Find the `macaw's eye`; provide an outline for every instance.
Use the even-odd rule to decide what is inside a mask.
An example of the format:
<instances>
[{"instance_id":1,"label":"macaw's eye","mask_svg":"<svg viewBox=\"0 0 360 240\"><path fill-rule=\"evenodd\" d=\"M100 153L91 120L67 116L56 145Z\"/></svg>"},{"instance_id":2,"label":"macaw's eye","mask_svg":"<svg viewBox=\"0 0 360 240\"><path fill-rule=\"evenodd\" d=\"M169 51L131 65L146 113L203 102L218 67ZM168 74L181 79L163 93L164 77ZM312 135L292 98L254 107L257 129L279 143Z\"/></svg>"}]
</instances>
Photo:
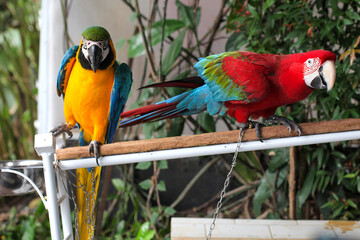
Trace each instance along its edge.
<instances>
[{"instance_id":1,"label":"macaw's eye","mask_svg":"<svg viewBox=\"0 0 360 240\"><path fill-rule=\"evenodd\" d=\"M87 48L86 44L83 44L83 49L86 50L87 50Z\"/></svg>"},{"instance_id":2,"label":"macaw's eye","mask_svg":"<svg viewBox=\"0 0 360 240\"><path fill-rule=\"evenodd\" d=\"M308 59L306 62L307 67L312 67L314 63L314 59Z\"/></svg>"}]
</instances>

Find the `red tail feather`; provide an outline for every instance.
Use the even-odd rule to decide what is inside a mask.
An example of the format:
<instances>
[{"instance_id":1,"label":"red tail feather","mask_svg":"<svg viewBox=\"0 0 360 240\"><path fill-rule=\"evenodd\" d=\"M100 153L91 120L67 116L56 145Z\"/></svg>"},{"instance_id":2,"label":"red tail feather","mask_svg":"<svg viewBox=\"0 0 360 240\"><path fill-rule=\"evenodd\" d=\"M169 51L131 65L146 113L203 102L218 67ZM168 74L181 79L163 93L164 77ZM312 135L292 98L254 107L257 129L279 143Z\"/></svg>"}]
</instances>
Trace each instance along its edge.
<instances>
[{"instance_id":1,"label":"red tail feather","mask_svg":"<svg viewBox=\"0 0 360 240\"><path fill-rule=\"evenodd\" d=\"M166 115L166 114L175 109L178 103L174 102L175 103L169 103L155 104L128 111L121 114L121 118L128 118L132 116L136 116L135 117L121 121L119 128L120 127L126 127L135 125L141 123L149 122L155 120L170 118L177 117L179 113L175 113ZM148 115L145 114L150 114Z\"/></svg>"},{"instance_id":2,"label":"red tail feather","mask_svg":"<svg viewBox=\"0 0 360 240\"><path fill-rule=\"evenodd\" d=\"M168 105L170 105L166 103L161 103L163 104L154 104L146 106L131 110L121 113L120 117L123 118L125 118L138 115L144 115L144 114L152 112L167 106Z\"/></svg>"}]
</instances>

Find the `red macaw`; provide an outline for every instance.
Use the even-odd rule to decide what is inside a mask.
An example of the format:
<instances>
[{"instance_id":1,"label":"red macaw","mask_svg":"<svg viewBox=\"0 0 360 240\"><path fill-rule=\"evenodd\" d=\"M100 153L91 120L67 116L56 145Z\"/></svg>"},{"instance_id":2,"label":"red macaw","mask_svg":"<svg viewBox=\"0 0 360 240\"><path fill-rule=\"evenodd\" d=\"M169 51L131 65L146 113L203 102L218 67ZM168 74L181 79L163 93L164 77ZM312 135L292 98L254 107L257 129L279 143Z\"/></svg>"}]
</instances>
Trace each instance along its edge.
<instances>
[{"instance_id":1,"label":"red macaw","mask_svg":"<svg viewBox=\"0 0 360 240\"><path fill-rule=\"evenodd\" d=\"M286 55L264 54L237 51L223 53L202 58L194 66L198 73L198 77L149 85L156 87L189 87L194 89L155 104L128 111L121 114L121 118L127 118L120 123L120 127L130 126L140 123L186 115L195 114L207 110L210 115L218 114L222 115L227 114L235 118L238 122L243 124L248 123L250 116L254 119L264 117L271 123L279 122L285 124L291 132L291 125L300 133L300 129L297 124L286 118L273 115L279 106L291 104L304 99L315 89L324 89L331 90L335 82L336 73L335 68L336 57L333 52L322 50L316 50L308 52ZM259 124L255 122L258 137L260 140Z\"/></svg>"},{"instance_id":2,"label":"red macaw","mask_svg":"<svg viewBox=\"0 0 360 240\"><path fill-rule=\"evenodd\" d=\"M96 26L87 28L83 31L81 41L79 46L74 46L67 51L62 61L57 80L57 94L64 96L64 112L66 123L59 126L51 131L55 136L65 132L71 137L72 136L71 129L77 126L80 130L80 134L79 141L81 146L89 145L89 154L94 154L97 162L100 155L100 144L108 143L112 143L119 121L120 114L123 110L129 94L132 83L132 74L130 69L125 63L119 64L116 60L116 53L110 35L106 29ZM86 169L77 169L77 205L80 239L90 239L94 235L95 217L95 209L100 178L101 167Z\"/></svg>"}]
</instances>

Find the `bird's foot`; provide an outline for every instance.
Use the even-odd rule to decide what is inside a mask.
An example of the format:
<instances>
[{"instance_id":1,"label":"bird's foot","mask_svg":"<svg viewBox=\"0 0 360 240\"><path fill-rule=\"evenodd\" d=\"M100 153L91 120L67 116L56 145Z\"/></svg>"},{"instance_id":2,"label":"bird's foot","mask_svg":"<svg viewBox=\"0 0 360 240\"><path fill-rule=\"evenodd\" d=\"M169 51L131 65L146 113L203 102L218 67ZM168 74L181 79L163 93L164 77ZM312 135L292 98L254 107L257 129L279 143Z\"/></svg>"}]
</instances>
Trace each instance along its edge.
<instances>
[{"instance_id":1,"label":"bird's foot","mask_svg":"<svg viewBox=\"0 0 360 240\"><path fill-rule=\"evenodd\" d=\"M93 154L95 156L97 165L100 166L98 160L100 156L100 147L101 143L99 141L95 140L94 140L90 142L89 147L89 152L90 156Z\"/></svg>"},{"instance_id":2,"label":"bird's foot","mask_svg":"<svg viewBox=\"0 0 360 240\"><path fill-rule=\"evenodd\" d=\"M261 127L266 125L264 124L266 123L255 121L250 121L249 119L249 121L244 124L243 124L242 128L249 129L255 128L256 135L259 141L263 142L262 138L261 137Z\"/></svg>"},{"instance_id":3,"label":"bird's foot","mask_svg":"<svg viewBox=\"0 0 360 240\"><path fill-rule=\"evenodd\" d=\"M249 121L242 126L243 128L248 129L255 128L256 135L259 141L263 142L261 134L261 127L271 125L277 124L279 123L285 125L288 129L290 134L292 129L292 128L299 133L299 137L301 134L301 129L298 124L291 120L281 116L273 115L266 119L265 118L265 122Z\"/></svg>"},{"instance_id":4,"label":"bird's foot","mask_svg":"<svg viewBox=\"0 0 360 240\"><path fill-rule=\"evenodd\" d=\"M299 136L302 134L300 126L297 123L292 120L288 119L288 118L276 115L273 115L266 119L266 121L270 124L277 124L279 123L285 125L288 129L290 134L292 130L292 128L299 133Z\"/></svg>"},{"instance_id":5,"label":"bird's foot","mask_svg":"<svg viewBox=\"0 0 360 240\"><path fill-rule=\"evenodd\" d=\"M65 123L61 123L60 125L59 123L59 126L54 128L50 131L53 135L54 136L56 137L64 132L67 133L70 139L73 135L72 132L70 130L72 129L69 125Z\"/></svg>"}]
</instances>

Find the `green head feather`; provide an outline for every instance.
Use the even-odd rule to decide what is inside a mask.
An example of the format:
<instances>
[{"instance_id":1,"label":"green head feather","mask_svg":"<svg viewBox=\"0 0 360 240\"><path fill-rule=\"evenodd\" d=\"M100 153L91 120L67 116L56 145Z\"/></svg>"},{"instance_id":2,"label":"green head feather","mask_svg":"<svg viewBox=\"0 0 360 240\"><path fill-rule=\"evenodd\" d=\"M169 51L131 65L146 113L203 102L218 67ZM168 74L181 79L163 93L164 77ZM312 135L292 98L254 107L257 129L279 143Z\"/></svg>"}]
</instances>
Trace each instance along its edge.
<instances>
[{"instance_id":1,"label":"green head feather","mask_svg":"<svg viewBox=\"0 0 360 240\"><path fill-rule=\"evenodd\" d=\"M108 40L111 38L109 33L105 28L98 26L87 27L83 32L82 35L85 39L93 41L101 41Z\"/></svg>"}]
</instances>

